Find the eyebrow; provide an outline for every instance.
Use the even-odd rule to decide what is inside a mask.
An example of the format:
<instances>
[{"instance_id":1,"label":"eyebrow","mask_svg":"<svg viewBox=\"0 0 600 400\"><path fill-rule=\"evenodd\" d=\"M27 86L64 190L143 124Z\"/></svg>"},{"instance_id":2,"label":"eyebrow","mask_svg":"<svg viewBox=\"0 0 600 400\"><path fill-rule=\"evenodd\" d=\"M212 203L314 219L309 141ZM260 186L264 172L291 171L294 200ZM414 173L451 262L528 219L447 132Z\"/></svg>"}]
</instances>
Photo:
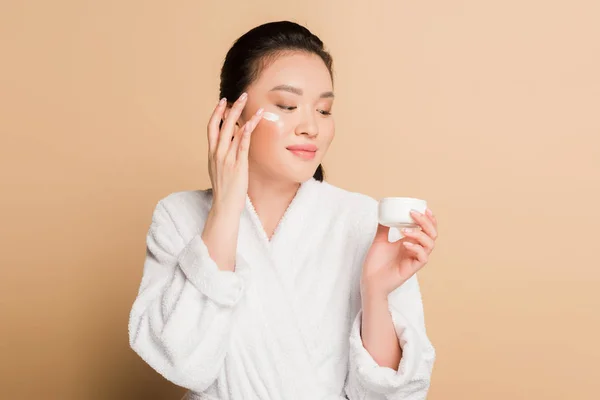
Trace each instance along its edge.
<instances>
[{"instance_id":1,"label":"eyebrow","mask_svg":"<svg viewBox=\"0 0 600 400\"><path fill-rule=\"evenodd\" d=\"M292 93L301 96L303 95L303 90L289 85L278 85L271 89L270 91L284 91ZM318 97L323 98L334 98L334 93L331 91L326 91L328 92L324 92Z\"/></svg>"}]
</instances>

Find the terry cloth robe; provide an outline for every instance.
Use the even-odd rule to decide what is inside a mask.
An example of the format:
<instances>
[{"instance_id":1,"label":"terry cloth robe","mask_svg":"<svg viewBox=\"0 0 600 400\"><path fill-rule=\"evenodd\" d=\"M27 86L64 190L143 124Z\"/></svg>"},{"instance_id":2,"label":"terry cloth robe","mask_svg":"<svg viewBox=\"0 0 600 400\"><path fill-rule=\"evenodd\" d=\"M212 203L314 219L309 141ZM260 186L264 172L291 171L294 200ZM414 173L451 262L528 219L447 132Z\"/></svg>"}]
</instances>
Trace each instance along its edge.
<instances>
[{"instance_id":1,"label":"terry cloth robe","mask_svg":"<svg viewBox=\"0 0 600 400\"><path fill-rule=\"evenodd\" d=\"M212 203L212 190L183 191L170 194L157 203L147 237L147 250L140 287L130 313L129 330L130 346L145 362L171 382L188 389L186 399L233 400L251 399L270 400L420 400L426 398L436 352L426 334L419 284L416 275L389 295L389 307L403 354L397 370L379 366L363 346L360 334L361 318L360 280L362 263L377 230L377 201L365 195L347 191L312 178L301 185L270 241L249 198L241 217L237 249L235 272L221 271L211 257L200 235Z\"/></svg>"}]
</instances>

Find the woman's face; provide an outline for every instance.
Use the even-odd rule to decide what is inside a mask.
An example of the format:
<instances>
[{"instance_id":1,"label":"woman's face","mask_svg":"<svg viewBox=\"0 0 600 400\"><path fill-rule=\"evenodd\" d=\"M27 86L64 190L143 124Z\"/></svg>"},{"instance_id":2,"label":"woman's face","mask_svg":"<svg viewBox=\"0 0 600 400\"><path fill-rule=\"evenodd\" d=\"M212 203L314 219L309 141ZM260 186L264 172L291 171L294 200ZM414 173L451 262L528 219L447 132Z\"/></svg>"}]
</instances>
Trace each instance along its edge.
<instances>
[{"instance_id":1,"label":"woman's face","mask_svg":"<svg viewBox=\"0 0 600 400\"><path fill-rule=\"evenodd\" d=\"M334 121L331 113L333 102L332 82L329 71L323 61L316 55L297 52L280 56L263 69L258 79L247 88L248 97L247 104L241 116L240 126L254 114L262 106L267 114L259 123L251 135L251 141L249 151L249 166L251 174L259 174L272 179L282 179L299 183L310 179L326 153L335 133Z\"/></svg>"}]
</instances>

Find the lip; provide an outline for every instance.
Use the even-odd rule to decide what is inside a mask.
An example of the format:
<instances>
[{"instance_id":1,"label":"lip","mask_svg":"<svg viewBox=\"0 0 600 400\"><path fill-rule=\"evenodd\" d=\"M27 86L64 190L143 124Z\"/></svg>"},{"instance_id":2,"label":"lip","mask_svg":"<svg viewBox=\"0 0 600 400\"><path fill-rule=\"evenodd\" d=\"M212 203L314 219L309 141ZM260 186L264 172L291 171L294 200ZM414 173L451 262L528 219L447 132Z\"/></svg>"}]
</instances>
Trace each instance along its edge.
<instances>
[{"instance_id":1,"label":"lip","mask_svg":"<svg viewBox=\"0 0 600 400\"><path fill-rule=\"evenodd\" d=\"M318 149L315 145L311 144L302 144L300 145L296 145L288 146L287 148L290 152L299 157L306 160L311 160L315 158L316 152Z\"/></svg>"},{"instance_id":2,"label":"lip","mask_svg":"<svg viewBox=\"0 0 600 400\"><path fill-rule=\"evenodd\" d=\"M315 152L318 150L317 146L313 144L299 144L297 145L292 145L287 147L288 150L293 151Z\"/></svg>"}]
</instances>

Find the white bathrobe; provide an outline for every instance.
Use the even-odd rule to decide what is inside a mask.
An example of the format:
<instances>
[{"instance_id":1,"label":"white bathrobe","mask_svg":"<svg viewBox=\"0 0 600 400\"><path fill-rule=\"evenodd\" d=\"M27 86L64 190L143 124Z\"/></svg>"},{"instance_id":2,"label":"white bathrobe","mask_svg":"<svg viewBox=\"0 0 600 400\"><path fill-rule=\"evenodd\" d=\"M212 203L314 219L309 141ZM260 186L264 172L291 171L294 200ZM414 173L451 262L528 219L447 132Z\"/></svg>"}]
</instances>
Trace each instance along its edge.
<instances>
[{"instance_id":1,"label":"white bathrobe","mask_svg":"<svg viewBox=\"0 0 600 400\"><path fill-rule=\"evenodd\" d=\"M144 361L170 381L189 390L186 397L190 399L333 400L417 400L426 398L435 356L435 352L426 334L420 290L416 275L389 295L389 306L403 354L397 371L378 365L363 346L360 335L361 315L360 282L361 266L377 229L377 201L367 196L343 190L328 183L311 179L301 185L270 242L248 197L240 223L235 272L221 271L210 257L200 235L212 201L212 190L174 192L157 203L147 237L147 251L139 293L132 307L129 324L130 345Z\"/></svg>"}]
</instances>

